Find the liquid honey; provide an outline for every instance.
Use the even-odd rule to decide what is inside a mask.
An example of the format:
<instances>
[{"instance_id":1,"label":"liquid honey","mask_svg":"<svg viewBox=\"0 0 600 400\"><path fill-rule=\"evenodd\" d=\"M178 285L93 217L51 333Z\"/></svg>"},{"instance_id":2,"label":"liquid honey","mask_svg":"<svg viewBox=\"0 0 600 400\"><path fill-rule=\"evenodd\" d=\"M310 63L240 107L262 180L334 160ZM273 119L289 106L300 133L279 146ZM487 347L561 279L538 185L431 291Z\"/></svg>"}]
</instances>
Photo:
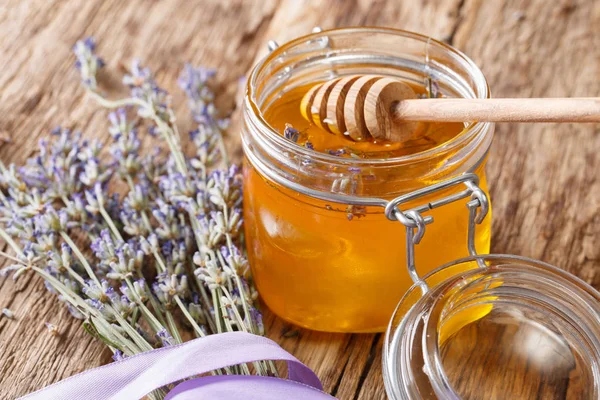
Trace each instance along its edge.
<instances>
[{"instance_id":1,"label":"liquid honey","mask_svg":"<svg viewBox=\"0 0 600 400\"><path fill-rule=\"evenodd\" d=\"M304 94L313 86L312 84L295 88L278 99L265 111L264 115L269 124L281 133L285 131L286 126L291 126L299 132L297 143L303 146L308 146L319 152L327 153L341 157L375 159L400 157L425 151L437 147L458 135L464 128L464 123L451 123L419 122L414 135L415 139L402 143L398 143L370 138L361 142L355 141L344 135L330 133L316 124L308 122L302 115L300 108L300 103ZM425 87L412 84L411 86L417 95L422 97L427 96Z\"/></svg>"},{"instance_id":2,"label":"liquid honey","mask_svg":"<svg viewBox=\"0 0 600 400\"><path fill-rule=\"evenodd\" d=\"M303 327L324 331L347 332L375 332L384 330L397 303L412 284L406 268L405 227L386 218L381 207L365 207L357 213L346 205L318 200L284 187L264 177L246 160L244 171L245 188L244 211L247 248L254 279L264 303L281 318ZM263 113L265 120L282 135L288 123L299 132L295 140L297 145L345 158L387 159L420 153L437 148L463 132L465 125L458 123L420 123L418 138L402 144L376 141L355 142L342 136L332 134L306 121L300 113L300 102L310 85L290 90L273 101ZM467 246L468 211L465 202L458 201L428 212L434 219L416 250L417 271L421 276L445 263L468 255ZM479 252L489 252L491 212L486 218L476 231L476 247ZM404 205L403 210L418 206L448 193L437 194ZM488 193L482 162L475 172L481 177L480 187ZM394 193L401 189L390 180L389 188L384 184L377 189ZM354 194L368 197L369 193L358 185ZM421 176L405 185L427 184ZM416 93L425 93L425 87L414 86ZM393 170L391 174L412 172Z\"/></svg>"}]
</instances>

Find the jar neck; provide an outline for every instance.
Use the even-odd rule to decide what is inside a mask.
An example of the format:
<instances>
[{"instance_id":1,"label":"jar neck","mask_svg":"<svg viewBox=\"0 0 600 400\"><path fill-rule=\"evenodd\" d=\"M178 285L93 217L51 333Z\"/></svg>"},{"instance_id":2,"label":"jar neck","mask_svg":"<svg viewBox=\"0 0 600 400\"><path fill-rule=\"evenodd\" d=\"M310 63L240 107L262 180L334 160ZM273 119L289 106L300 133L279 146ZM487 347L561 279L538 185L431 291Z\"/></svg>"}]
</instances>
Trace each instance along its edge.
<instances>
[{"instance_id":1,"label":"jar neck","mask_svg":"<svg viewBox=\"0 0 600 400\"><path fill-rule=\"evenodd\" d=\"M477 168L485 157L491 143L494 126L488 123L471 123L453 139L436 148L407 156L384 159L361 159L343 158L312 151L285 139L272 128L264 118L263 113L275 99L296 87L338 76L354 74L376 74L390 76L421 84L427 76L436 79L443 93L452 97L489 98L489 90L481 71L463 54L452 48L429 38L407 32L389 29L350 28L322 32L303 37L282 46L269 55L254 69L249 80L244 105L244 128L242 134L244 150L252 165L269 178L289 187L296 183L326 195L335 193L345 198L349 196L391 198Z\"/></svg>"},{"instance_id":2,"label":"jar neck","mask_svg":"<svg viewBox=\"0 0 600 400\"><path fill-rule=\"evenodd\" d=\"M424 393L435 394L436 398L460 399L444 367L441 348L445 341L468 323L477 323L477 317L482 317L497 308L530 310L531 316L522 317L552 321L552 325L563 336L567 338L573 351L588 358L585 362L591 366L595 384L594 398L598 397L600 378L600 294L581 280L561 270L540 262L513 256L488 255L460 260L433 272L424 279L433 289L421 298L419 287L413 287L404 297L395 313L387 333L384 351L384 373L388 394L391 399L425 399ZM468 272L453 274L454 270L463 270L470 263L472 267ZM485 268L478 267L482 261L486 264ZM439 282L440 276L449 278Z\"/></svg>"}]
</instances>

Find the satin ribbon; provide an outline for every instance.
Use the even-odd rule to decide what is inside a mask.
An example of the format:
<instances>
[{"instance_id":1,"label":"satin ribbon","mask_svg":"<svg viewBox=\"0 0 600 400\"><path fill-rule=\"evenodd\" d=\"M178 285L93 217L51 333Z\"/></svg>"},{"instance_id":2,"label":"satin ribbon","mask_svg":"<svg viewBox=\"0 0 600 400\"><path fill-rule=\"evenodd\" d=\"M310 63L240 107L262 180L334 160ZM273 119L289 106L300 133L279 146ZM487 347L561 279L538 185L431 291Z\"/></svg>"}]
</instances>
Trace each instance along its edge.
<instances>
[{"instance_id":1,"label":"satin ribbon","mask_svg":"<svg viewBox=\"0 0 600 400\"><path fill-rule=\"evenodd\" d=\"M288 379L258 376L227 375L207 376L187 380L176 386L167 396L167 400L198 400L209 399L236 400L242 398L246 400L273 400L286 399L331 400L335 398L322 391L322 386L317 376L307 367L271 340L263 337L242 332L232 332L207 336L178 345L166 347L146 352L103 366L83 372L21 398L28 400L46 400L50 399L73 400L119 400L138 399L160 387L221 368L238 364L264 360L282 360L288 363Z\"/></svg>"}]
</instances>

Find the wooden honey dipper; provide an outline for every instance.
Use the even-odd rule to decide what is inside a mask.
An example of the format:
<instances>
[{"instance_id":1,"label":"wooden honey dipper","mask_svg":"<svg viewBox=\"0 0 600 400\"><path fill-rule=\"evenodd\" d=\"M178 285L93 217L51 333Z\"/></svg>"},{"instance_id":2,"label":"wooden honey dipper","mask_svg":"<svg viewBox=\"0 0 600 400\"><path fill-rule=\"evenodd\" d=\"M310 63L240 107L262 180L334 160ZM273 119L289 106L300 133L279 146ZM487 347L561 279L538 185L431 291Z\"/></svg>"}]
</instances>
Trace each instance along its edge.
<instances>
[{"instance_id":1,"label":"wooden honey dipper","mask_svg":"<svg viewBox=\"0 0 600 400\"><path fill-rule=\"evenodd\" d=\"M416 121L464 122L469 121L500 122L600 122L600 98L516 98L480 99L452 98L418 99L412 88L407 84L397 79L374 75L352 75L325 82L314 86L304 96L301 103L301 112L305 119L332 133L342 134L356 141L366 140L370 136L376 139L383 139L395 142L402 142L412 139L416 129Z\"/></svg>"}]
</instances>

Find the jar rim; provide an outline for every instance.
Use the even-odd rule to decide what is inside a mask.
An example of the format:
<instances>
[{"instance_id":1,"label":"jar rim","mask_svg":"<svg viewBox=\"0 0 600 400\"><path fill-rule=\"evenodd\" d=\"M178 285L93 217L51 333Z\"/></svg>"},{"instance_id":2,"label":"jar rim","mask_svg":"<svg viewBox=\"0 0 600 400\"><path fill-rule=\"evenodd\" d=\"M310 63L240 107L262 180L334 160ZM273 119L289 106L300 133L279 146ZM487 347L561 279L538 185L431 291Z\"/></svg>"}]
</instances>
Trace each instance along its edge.
<instances>
[{"instance_id":1,"label":"jar rim","mask_svg":"<svg viewBox=\"0 0 600 400\"><path fill-rule=\"evenodd\" d=\"M307 156L321 161L334 163L340 162L340 158L334 155L317 152L306 148L284 138L266 120L256 99L257 81L261 71L272 61L289 50L308 41L314 40L333 34L380 33L394 35L417 40L427 44L437 46L453 55L465 65L476 86L476 98L491 98L489 85L483 73L475 63L461 51L447 44L428 36L413 32L394 28L367 26L328 29L299 37L283 44L261 59L252 70L246 85L246 101L253 111L257 122L264 128L272 140L279 145L286 147L303 156ZM488 122L469 122L467 126L457 135L443 144L424 151L397 157L387 158L352 159L352 163L358 166L407 163L429 158L434 155L460 147L464 142L481 132L487 132L493 124Z\"/></svg>"}]
</instances>

